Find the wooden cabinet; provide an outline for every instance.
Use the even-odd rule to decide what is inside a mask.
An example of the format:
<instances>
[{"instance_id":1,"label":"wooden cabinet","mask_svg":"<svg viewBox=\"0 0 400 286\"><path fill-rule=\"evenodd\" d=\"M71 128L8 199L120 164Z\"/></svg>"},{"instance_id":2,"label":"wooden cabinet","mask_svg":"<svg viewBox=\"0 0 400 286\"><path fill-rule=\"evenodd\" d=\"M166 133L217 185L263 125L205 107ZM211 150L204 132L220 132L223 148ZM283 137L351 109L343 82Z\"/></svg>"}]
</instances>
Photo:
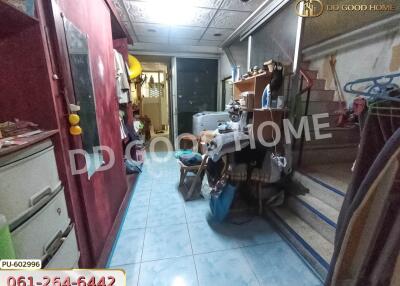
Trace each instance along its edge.
<instances>
[{"instance_id":1,"label":"wooden cabinet","mask_svg":"<svg viewBox=\"0 0 400 286\"><path fill-rule=\"evenodd\" d=\"M254 134L256 138L260 138L260 135L267 142L274 142L278 135L275 129L276 128L269 124L263 126L264 122L270 121L276 123L280 130L282 127L282 123L286 113L284 109L254 109L253 112L253 126ZM260 134L257 134L258 130L260 130Z\"/></svg>"}]
</instances>

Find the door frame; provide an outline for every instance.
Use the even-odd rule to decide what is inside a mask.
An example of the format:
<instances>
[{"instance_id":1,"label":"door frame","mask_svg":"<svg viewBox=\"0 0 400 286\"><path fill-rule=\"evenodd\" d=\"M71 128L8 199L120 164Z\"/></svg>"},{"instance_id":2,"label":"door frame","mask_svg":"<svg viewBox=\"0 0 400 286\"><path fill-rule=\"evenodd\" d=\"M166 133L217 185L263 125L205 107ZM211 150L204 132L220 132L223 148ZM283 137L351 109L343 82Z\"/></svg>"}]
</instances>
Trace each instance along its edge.
<instances>
[{"instance_id":1,"label":"door frame","mask_svg":"<svg viewBox=\"0 0 400 286\"><path fill-rule=\"evenodd\" d=\"M178 136L178 128L177 124L178 120L177 103L177 57L172 57L171 60L171 83L170 104L170 119L171 123L170 124L172 132L171 131L172 138L171 142L173 147L175 146L175 141Z\"/></svg>"},{"instance_id":2,"label":"door frame","mask_svg":"<svg viewBox=\"0 0 400 286\"><path fill-rule=\"evenodd\" d=\"M184 56L178 55L171 58L171 79L172 83L171 86L172 89L170 95L170 125L172 130L171 134L172 134L171 142L174 147L175 145L175 141L178 136L178 120L177 99L177 58L184 59L202 59L217 60L217 77L218 75L217 82L217 109L218 111L222 110L222 92L221 69L221 57L205 56Z\"/></svg>"}]
</instances>

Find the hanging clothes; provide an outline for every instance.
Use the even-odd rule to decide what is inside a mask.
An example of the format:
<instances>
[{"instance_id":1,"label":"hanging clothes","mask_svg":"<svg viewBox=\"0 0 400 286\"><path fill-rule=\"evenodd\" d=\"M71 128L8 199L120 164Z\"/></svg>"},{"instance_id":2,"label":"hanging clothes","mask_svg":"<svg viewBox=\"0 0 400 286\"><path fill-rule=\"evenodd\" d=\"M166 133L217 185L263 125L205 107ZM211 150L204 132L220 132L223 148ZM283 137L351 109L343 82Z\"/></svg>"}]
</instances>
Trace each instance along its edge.
<instances>
[{"instance_id":1,"label":"hanging clothes","mask_svg":"<svg viewBox=\"0 0 400 286\"><path fill-rule=\"evenodd\" d=\"M128 103L129 101L130 84L129 84L125 61L124 62L123 56L114 49L114 61L116 72L116 80L117 92L118 100L120 104Z\"/></svg>"},{"instance_id":2,"label":"hanging clothes","mask_svg":"<svg viewBox=\"0 0 400 286\"><path fill-rule=\"evenodd\" d=\"M370 111L365 123L353 178L346 195L338 221L335 240L335 247L330 269L325 284L329 286L352 285L356 286L367 285L396 285L391 283L396 279L395 271L400 249L400 188L400 118L393 116L379 115L379 108L373 107ZM379 107L387 105L393 107L394 103L383 103Z\"/></svg>"}]
</instances>

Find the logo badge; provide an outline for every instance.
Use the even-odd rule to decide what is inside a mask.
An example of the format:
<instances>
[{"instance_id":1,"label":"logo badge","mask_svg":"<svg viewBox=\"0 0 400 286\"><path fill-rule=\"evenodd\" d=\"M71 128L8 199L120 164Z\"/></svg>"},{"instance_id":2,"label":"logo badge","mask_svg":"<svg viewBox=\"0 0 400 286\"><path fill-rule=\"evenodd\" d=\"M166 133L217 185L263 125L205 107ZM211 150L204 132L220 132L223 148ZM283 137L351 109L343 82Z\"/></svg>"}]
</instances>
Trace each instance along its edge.
<instances>
[{"instance_id":1,"label":"logo badge","mask_svg":"<svg viewBox=\"0 0 400 286\"><path fill-rule=\"evenodd\" d=\"M298 16L303 17L317 17L323 14L324 8L323 4L321 0L300 0L296 5L296 9Z\"/></svg>"}]
</instances>

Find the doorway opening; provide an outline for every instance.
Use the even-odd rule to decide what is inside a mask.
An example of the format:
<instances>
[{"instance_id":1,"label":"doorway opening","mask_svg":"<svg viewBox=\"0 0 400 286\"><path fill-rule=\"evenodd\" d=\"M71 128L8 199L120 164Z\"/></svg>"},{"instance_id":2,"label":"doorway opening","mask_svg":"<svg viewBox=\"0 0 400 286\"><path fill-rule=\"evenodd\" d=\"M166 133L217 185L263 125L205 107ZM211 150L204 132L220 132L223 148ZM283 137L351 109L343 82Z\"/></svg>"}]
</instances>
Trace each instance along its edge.
<instances>
[{"instance_id":1,"label":"doorway opening","mask_svg":"<svg viewBox=\"0 0 400 286\"><path fill-rule=\"evenodd\" d=\"M149 136L151 138L145 138L150 142L158 137L163 137L170 140L171 132L170 102L171 96L171 86L170 82L171 78L170 67L170 58L166 57L155 57L141 56L143 57L138 57L141 62L143 70L143 82L141 86L141 96L140 107L141 117L147 118L146 119ZM166 151L166 147L165 144L157 144L155 151Z\"/></svg>"}]
</instances>

